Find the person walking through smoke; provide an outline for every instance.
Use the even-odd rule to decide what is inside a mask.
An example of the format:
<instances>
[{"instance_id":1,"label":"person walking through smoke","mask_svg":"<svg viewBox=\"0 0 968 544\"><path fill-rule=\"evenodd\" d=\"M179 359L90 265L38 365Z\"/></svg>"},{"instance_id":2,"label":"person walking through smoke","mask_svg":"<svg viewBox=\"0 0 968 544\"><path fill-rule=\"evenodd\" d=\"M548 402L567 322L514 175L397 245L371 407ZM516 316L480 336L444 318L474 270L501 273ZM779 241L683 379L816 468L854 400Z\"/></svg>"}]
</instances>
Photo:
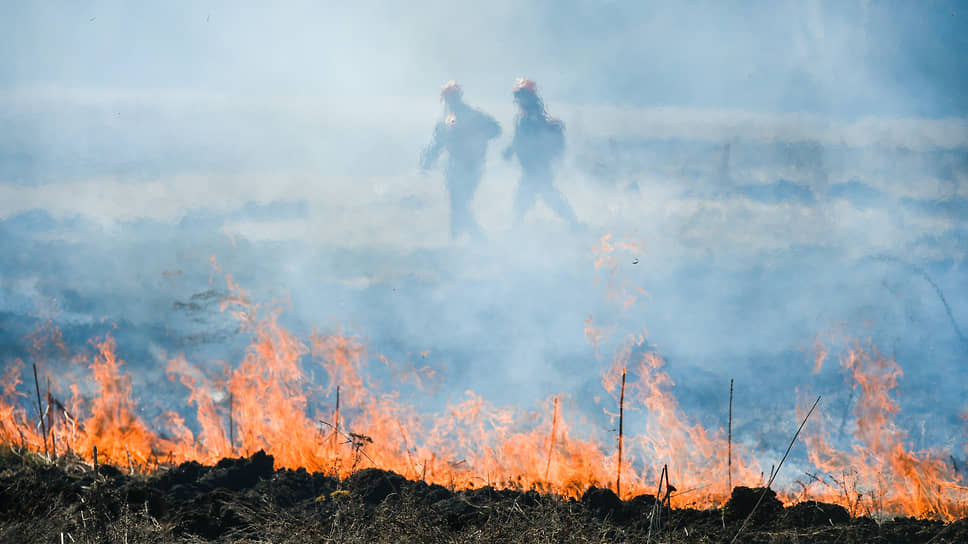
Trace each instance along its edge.
<instances>
[{"instance_id":1,"label":"person walking through smoke","mask_svg":"<svg viewBox=\"0 0 968 544\"><path fill-rule=\"evenodd\" d=\"M562 194L553 184L554 176L553 167L564 151L564 127L562 121L548 116L542 99L538 96L535 82L529 79L519 78L512 89L515 102L519 108L512 144L504 151L504 159L509 160L516 155L522 171L514 203L514 226L518 226L527 212L533 207L538 196L574 230L580 230L581 226L571 206Z\"/></svg>"},{"instance_id":2,"label":"person walking through smoke","mask_svg":"<svg viewBox=\"0 0 968 544\"><path fill-rule=\"evenodd\" d=\"M463 233L467 233L474 239L484 238L481 230L469 207L482 177L488 143L502 134L500 126L494 118L464 103L462 89L453 80L442 86L441 98L445 106L445 117L435 127L432 140L422 154L420 167L424 170L431 168L442 152L446 150L448 158L444 173L450 201L451 223L451 238L456 239Z\"/></svg>"}]
</instances>

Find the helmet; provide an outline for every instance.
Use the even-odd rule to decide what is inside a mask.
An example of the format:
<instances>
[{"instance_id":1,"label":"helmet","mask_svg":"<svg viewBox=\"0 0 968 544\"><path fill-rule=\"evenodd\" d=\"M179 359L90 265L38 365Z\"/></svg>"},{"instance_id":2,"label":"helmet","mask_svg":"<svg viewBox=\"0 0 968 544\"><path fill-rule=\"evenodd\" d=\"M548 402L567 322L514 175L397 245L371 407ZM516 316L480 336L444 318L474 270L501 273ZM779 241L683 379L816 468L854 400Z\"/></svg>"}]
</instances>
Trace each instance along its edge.
<instances>
[{"instance_id":1,"label":"helmet","mask_svg":"<svg viewBox=\"0 0 968 544\"><path fill-rule=\"evenodd\" d=\"M462 87L453 80L450 80L445 84L441 87L440 96L440 100L445 100L447 97L456 95L458 97L462 96Z\"/></svg>"},{"instance_id":2,"label":"helmet","mask_svg":"<svg viewBox=\"0 0 968 544\"><path fill-rule=\"evenodd\" d=\"M537 94L537 88L536 83L532 80L525 78L521 77L516 80L512 88L512 92L516 95L520 93L527 92L533 94Z\"/></svg>"}]
</instances>

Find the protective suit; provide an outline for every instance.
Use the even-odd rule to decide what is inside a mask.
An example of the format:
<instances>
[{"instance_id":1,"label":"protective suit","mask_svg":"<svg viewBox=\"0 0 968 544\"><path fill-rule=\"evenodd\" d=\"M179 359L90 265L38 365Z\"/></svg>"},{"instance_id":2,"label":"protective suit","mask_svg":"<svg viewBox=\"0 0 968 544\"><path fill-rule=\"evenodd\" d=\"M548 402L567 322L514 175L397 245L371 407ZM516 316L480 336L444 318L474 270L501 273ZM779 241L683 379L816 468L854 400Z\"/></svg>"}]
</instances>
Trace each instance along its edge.
<instances>
[{"instance_id":1,"label":"protective suit","mask_svg":"<svg viewBox=\"0 0 968 544\"><path fill-rule=\"evenodd\" d=\"M451 80L441 88L441 99L445 105L445 117L435 127L431 143L422 151L421 168L425 170L431 168L442 152L447 151L447 162L445 168L445 179L450 201L451 223L451 237L455 239L465 232L474 238L482 238L483 234L471 211L470 206L483 173L488 143L502 134L500 126L494 118L466 104L463 100L461 87Z\"/></svg>"},{"instance_id":2,"label":"protective suit","mask_svg":"<svg viewBox=\"0 0 968 544\"><path fill-rule=\"evenodd\" d=\"M513 87L514 99L519 108L513 141L503 154L506 160L516 155L522 171L514 203L514 225L519 225L525 215L534 205L539 195L548 206L574 229L578 230L581 226L571 206L562 194L554 185L554 167L564 150L564 126L562 122L548 115L543 102L537 93L536 84L528 79L519 79Z\"/></svg>"}]
</instances>

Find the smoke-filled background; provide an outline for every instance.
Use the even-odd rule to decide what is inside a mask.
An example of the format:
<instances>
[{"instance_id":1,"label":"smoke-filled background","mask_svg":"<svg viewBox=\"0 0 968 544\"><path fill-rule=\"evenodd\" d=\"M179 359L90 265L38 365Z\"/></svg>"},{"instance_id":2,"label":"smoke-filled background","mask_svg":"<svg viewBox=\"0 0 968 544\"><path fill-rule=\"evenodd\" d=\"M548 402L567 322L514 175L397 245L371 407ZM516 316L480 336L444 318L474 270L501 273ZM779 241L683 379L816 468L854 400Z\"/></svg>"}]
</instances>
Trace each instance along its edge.
<instances>
[{"instance_id":1,"label":"smoke-filled background","mask_svg":"<svg viewBox=\"0 0 968 544\"><path fill-rule=\"evenodd\" d=\"M968 6L958 2L845 2L657 3L579 0L522 2L291 2L275 7L234 2L168 2L153 8L119 2L8 2L0 27L0 358L31 360L31 333L51 319L79 352L91 338L114 335L146 416L185 404L185 389L164 377L167 358L181 352L199 364L239 360L246 341L233 319L219 310L226 286L210 257L258 302L285 307L280 321L296 333L338 330L363 337L371 354L433 367L442 399L473 389L496 403L525 407L561 391L605 431L611 424L602 410L615 408L598 382L611 351L588 342L586 319L614 341L641 331L664 357L683 410L713 429L725 425L729 378L736 379L736 436L773 460L792 434L797 390L824 394L827 418L848 414L854 397L834 363L813 375L816 346L855 337L896 359L905 373L900 385L901 423L915 447L940 447L964 454L963 420L968 384ZM504 133L490 149L484 178L472 206L488 241L451 240L443 174L420 175L417 160L442 112L437 91L450 78L462 83L466 101L500 120ZM556 182L588 230L578 235L541 203L513 230L511 210L519 169L499 156L513 133L512 83L518 75L534 78L551 114L565 122L567 151ZM636 247L616 251L607 266L594 267L605 234Z\"/></svg>"}]
</instances>

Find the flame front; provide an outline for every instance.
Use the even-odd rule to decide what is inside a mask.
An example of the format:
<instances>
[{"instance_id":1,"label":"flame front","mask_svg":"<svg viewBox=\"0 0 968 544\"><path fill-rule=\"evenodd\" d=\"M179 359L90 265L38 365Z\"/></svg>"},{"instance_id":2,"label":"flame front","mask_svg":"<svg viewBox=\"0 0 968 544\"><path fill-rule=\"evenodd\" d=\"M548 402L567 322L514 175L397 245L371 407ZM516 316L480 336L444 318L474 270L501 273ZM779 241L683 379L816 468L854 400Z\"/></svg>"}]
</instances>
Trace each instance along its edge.
<instances>
[{"instance_id":1,"label":"flame front","mask_svg":"<svg viewBox=\"0 0 968 544\"><path fill-rule=\"evenodd\" d=\"M368 371L369 356L362 339L340 333L315 334L304 341L282 328L274 311L264 320L234 282L227 278L231 294L227 303L252 337L242 359L216 377L182 356L170 358L167 374L187 388L197 436L179 413L165 412L160 421L150 424L140 418L131 383L111 335L92 342L94 354L87 366L88 382L75 382L66 406L48 397L48 420L53 423L44 436L28 395L19 389L26 366L20 360L8 363L0 390L0 438L12 447L69 452L90 460L95 445L102 460L144 472L165 464L190 460L211 463L224 456L249 454L262 449L274 455L278 466L324 472L344 477L363 467L374 466L424 481L460 488L483 486L530 488L575 497L591 485L616 488L616 434L580 417L587 409L565 394L550 396L529 410L495 406L471 390L434 413L419 412L410 392L384 390ZM818 469L801 493L786 492L787 501L812 498L843 504L856 513L880 512L950 519L966 516L967 491L943 451L911 451L895 421L899 408L892 394L902 374L897 363L874 350L855 346L840 359L847 380L860 393L856 408L856 447L841 451L829 443L821 418L809 425L803 436L810 462ZM727 467L728 440L722 429L706 429L679 408L663 358L638 334L621 341L602 372L605 417L617 418L621 375L627 373L623 409L637 424L626 426L621 473L623 499L655 490L664 465L678 491L670 498L675 506L720 506L728 496L727 470L738 485L760 485L764 475L749 449L733 443L732 465ZM418 390L435 377L430 369L378 357L399 383L412 381ZM598 357L610 332L588 319L585 332ZM320 366L326 378L319 384L311 377ZM812 361L818 372L828 351ZM611 259L604 250L599 259Z\"/></svg>"},{"instance_id":2,"label":"flame front","mask_svg":"<svg viewBox=\"0 0 968 544\"><path fill-rule=\"evenodd\" d=\"M842 503L855 514L875 514L879 512L897 512L912 516L954 519L968 516L968 488L963 485L964 476L959 478L953 458L936 451L914 451L904 443L908 435L894 423L899 411L893 392L903 374L898 364L872 347L864 349L856 343L840 359L848 383L860 394L854 409L856 426L854 451L841 451L829 444L822 424L816 425L804 435L810 460L822 473L811 476L814 486L813 494L829 501Z\"/></svg>"}]
</instances>

